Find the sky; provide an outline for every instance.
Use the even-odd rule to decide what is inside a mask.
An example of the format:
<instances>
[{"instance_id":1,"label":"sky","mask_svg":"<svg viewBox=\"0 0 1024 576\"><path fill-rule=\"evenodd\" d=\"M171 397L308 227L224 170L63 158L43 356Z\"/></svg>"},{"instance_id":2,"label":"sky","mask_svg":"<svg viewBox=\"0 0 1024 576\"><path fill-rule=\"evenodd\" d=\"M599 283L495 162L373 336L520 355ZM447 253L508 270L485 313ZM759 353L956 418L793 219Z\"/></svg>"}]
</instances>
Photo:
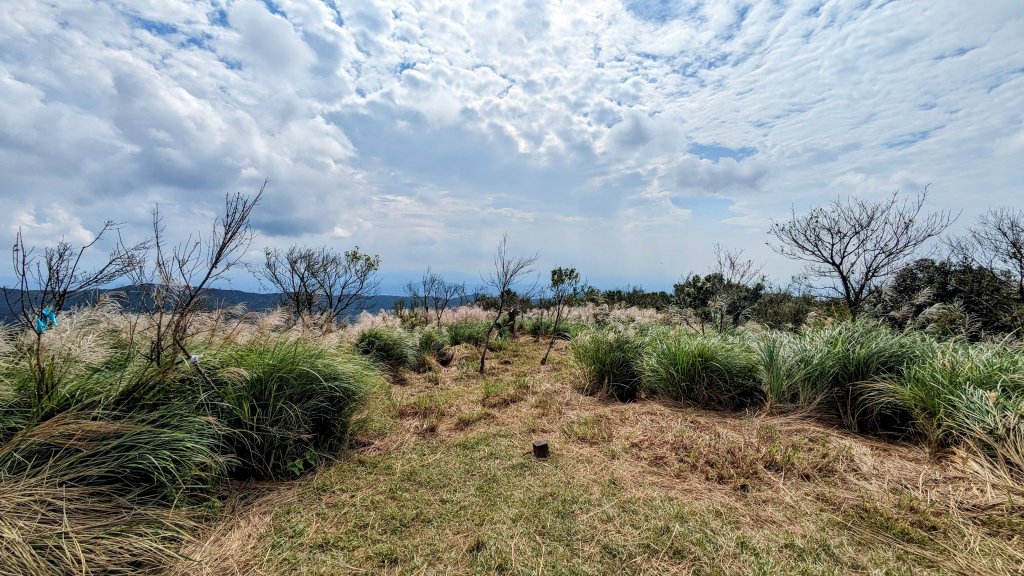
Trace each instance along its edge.
<instances>
[{"instance_id":1,"label":"sky","mask_svg":"<svg viewBox=\"0 0 1024 576\"><path fill-rule=\"evenodd\" d=\"M151 230L151 210L158 205L172 240L208 230L227 193L253 193L269 177L265 198L252 217L257 237L245 259L258 264L264 247L325 246L380 254L384 292L396 293L426 267L472 284L491 266L496 242L506 233L512 253L539 254L537 271L572 265L594 285L667 289L683 275L711 267L713 244L743 250L781 284L800 269L766 247L770 222L841 197L877 198L929 189L928 209L959 212L955 233L991 206L1024 206L1024 1L845 0L701 1L627 0L518 1L162 0L18 0L0 9L0 232L11 241L20 227L31 246L87 242L105 219L122 222L122 237L142 240ZM259 287L243 270L230 284L239 290ZM10 263L1 259L0 283L11 279Z\"/></svg>"}]
</instances>

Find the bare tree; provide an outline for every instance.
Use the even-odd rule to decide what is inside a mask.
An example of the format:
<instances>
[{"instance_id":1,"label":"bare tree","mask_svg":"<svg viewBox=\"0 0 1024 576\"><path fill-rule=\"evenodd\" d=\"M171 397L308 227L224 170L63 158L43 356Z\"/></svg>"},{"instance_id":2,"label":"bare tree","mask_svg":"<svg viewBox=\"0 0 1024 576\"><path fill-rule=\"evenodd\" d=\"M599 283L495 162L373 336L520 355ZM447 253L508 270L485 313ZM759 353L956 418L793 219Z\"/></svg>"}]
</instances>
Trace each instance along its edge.
<instances>
[{"instance_id":1,"label":"bare tree","mask_svg":"<svg viewBox=\"0 0 1024 576\"><path fill-rule=\"evenodd\" d=\"M715 244L713 248L716 261L712 274L717 274L722 281L717 283L708 307L714 311L717 321L717 328L719 332L725 331L727 318L733 326L740 322L741 315L759 298L764 286L765 278L762 273L763 265L757 264L751 259L744 259L744 250L723 248L720 244Z\"/></svg>"},{"instance_id":2,"label":"bare tree","mask_svg":"<svg viewBox=\"0 0 1024 576\"><path fill-rule=\"evenodd\" d=\"M502 315L507 311L515 296L512 288L533 271L532 267L538 258L536 254L529 257L515 257L509 254L507 243L507 235L503 235L497 246L494 258L494 270L484 278L484 286L495 291L498 303L495 316L486 333L479 368L480 373L484 373L487 350L492 334L498 326Z\"/></svg>"},{"instance_id":3,"label":"bare tree","mask_svg":"<svg viewBox=\"0 0 1024 576\"><path fill-rule=\"evenodd\" d=\"M238 264L252 243L255 235L249 224L252 212L261 199L269 181L265 180L256 195L250 197L239 193L225 196L224 215L216 218L208 236L190 235L188 239L173 248L166 246L164 229L158 208L153 211L154 240L152 244L154 251L153 268L137 267L133 280L149 294L142 301L149 309L153 332L146 359L160 368L172 366L182 359L189 359L188 343L193 334L194 316L203 306L205 289L211 284L225 278L228 272Z\"/></svg>"},{"instance_id":4,"label":"bare tree","mask_svg":"<svg viewBox=\"0 0 1024 576\"><path fill-rule=\"evenodd\" d=\"M540 363L543 367L546 363L549 355L554 345L564 310L569 301L578 298L581 292L580 275L575 268L565 268L559 267L551 271L551 278L550 287L555 307L555 317L552 336L547 349Z\"/></svg>"},{"instance_id":5,"label":"bare tree","mask_svg":"<svg viewBox=\"0 0 1024 576\"><path fill-rule=\"evenodd\" d=\"M357 246L348 251L341 253L327 247L315 248L303 248L292 246L284 254L279 250L266 248L264 266L254 271L257 276L282 294L284 300L297 319L321 317L325 322L333 323L349 310L376 295L379 284L376 275L380 267L380 256L363 254Z\"/></svg>"},{"instance_id":6,"label":"bare tree","mask_svg":"<svg viewBox=\"0 0 1024 576\"><path fill-rule=\"evenodd\" d=\"M883 281L908 261L921 246L944 231L957 218L947 211L923 215L921 211L927 198L927 188L915 196L901 201L897 192L888 199L876 202L853 198L838 200L799 215L794 210L788 220L773 222L768 232L779 242L769 246L779 254L804 263L807 277L824 280L825 284L812 288L829 290L842 297L852 317L856 317L866 301L881 285Z\"/></svg>"},{"instance_id":7,"label":"bare tree","mask_svg":"<svg viewBox=\"0 0 1024 576\"><path fill-rule=\"evenodd\" d=\"M37 403L41 403L53 390L55 383L49 378L43 350L43 334L72 297L86 291L102 287L127 276L143 263L148 243L125 245L119 235L115 247L98 266L89 269L83 266L83 256L106 236L118 232L119 224L108 220L89 243L76 247L62 239L53 247L44 248L40 254L34 247L26 247L22 230L18 229L12 249L12 261L16 286L2 289L7 306L16 316L22 325L34 333L33 352L29 357L30 369L33 375Z\"/></svg>"},{"instance_id":8,"label":"bare tree","mask_svg":"<svg viewBox=\"0 0 1024 576\"><path fill-rule=\"evenodd\" d=\"M1016 282L1018 299L1024 300L1024 212L1006 207L991 209L979 218L975 227L970 230L967 240L975 248L974 253L981 264L994 271L1008 270Z\"/></svg>"},{"instance_id":9,"label":"bare tree","mask_svg":"<svg viewBox=\"0 0 1024 576\"><path fill-rule=\"evenodd\" d=\"M431 308L438 297L438 293L444 283L444 278L440 275L432 272L429 265L418 283L414 281L407 282L405 288L406 293L410 299L410 307L413 312L418 308L422 308L422 317L424 322L427 322L430 315Z\"/></svg>"}]
</instances>

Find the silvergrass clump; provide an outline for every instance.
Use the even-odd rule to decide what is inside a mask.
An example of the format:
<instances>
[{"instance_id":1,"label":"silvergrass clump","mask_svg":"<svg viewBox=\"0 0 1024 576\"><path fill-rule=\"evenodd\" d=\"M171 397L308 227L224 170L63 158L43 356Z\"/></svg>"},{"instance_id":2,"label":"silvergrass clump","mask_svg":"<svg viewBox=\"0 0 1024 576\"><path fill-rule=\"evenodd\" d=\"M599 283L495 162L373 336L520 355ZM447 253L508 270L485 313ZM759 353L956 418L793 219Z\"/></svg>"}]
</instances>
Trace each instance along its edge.
<instances>
[{"instance_id":1,"label":"silvergrass clump","mask_svg":"<svg viewBox=\"0 0 1024 576\"><path fill-rule=\"evenodd\" d=\"M451 343L448 331L442 326L433 325L424 327L416 332L415 336L417 343L416 358L414 363L417 369L424 369L427 365L427 358L432 358L437 359L438 355Z\"/></svg>"},{"instance_id":2,"label":"silvergrass clump","mask_svg":"<svg viewBox=\"0 0 1024 576\"><path fill-rule=\"evenodd\" d=\"M669 334L650 338L647 342L647 350L641 363L642 389L649 396L659 396L715 408L735 409L752 405L761 401L754 352L743 338L719 336L706 337L688 334L675 335Z\"/></svg>"},{"instance_id":3,"label":"silvergrass clump","mask_svg":"<svg viewBox=\"0 0 1024 576\"><path fill-rule=\"evenodd\" d=\"M470 344L474 346L482 346L484 342L489 325L486 320L475 320L469 319L455 322L446 326L448 332L450 343L453 346L464 343Z\"/></svg>"},{"instance_id":4,"label":"silvergrass clump","mask_svg":"<svg viewBox=\"0 0 1024 576\"><path fill-rule=\"evenodd\" d=\"M368 356L380 365L394 371L403 368L413 368L416 358L416 344L408 333L399 328L388 328L374 326L360 333L355 342L355 349L360 355Z\"/></svg>"},{"instance_id":5,"label":"silvergrass clump","mask_svg":"<svg viewBox=\"0 0 1024 576\"><path fill-rule=\"evenodd\" d=\"M571 342L569 349L579 376L579 383L583 392L588 394L613 397L624 401L635 400L638 394L641 375L640 365L643 349L643 338L636 332L614 326L585 332Z\"/></svg>"},{"instance_id":6,"label":"silvergrass clump","mask_svg":"<svg viewBox=\"0 0 1024 576\"><path fill-rule=\"evenodd\" d=\"M905 426L907 414L889 410L893 406L880 404L867 396L873 382L900 378L906 369L928 353L932 341L917 334L895 332L879 324L867 321L854 321L814 329L800 336L795 356L801 370L801 386L805 392L820 391L827 401L822 408L835 414L848 429L865 432L883 432Z\"/></svg>"},{"instance_id":7,"label":"silvergrass clump","mask_svg":"<svg viewBox=\"0 0 1024 576\"><path fill-rule=\"evenodd\" d=\"M756 365L766 409L771 410L782 408L808 409L817 406L829 392L822 384L827 380L814 377L813 370L820 367L804 361L803 350L805 339L789 333L769 331L754 339L753 344Z\"/></svg>"},{"instance_id":8,"label":"silvergrass clump","mask_svg":"<svg viewBox=\"0 0 1024 576\"><path fill-rule=\"evenodd\" d=\"M995 344L968 344L953 342L936 346L930 354L908 368L901 377L877 382L872 385L872 400L883 406L895 406L911 415L914 427L925 439L932 448L941 449L961 442L970 444L979 452L999 463L1006 464L1024 475L1024 358L1018 350Z\"/></svg>"},{"instance_id":9,"label":"silvergrass clump","mask_svg":"<svg viewBox=\"0 0 1024 576\"><path fill-rule=\"evenodd\" d=\"M214 385L210 407L224 428L225 453L231 458L230 475L243 478L279 478L299 475L318 463L323 457L340 449L348 441L353 414L368 393L382 384L377 370L366 360L343 350L331 350L303 341L261 343L257 342L232 348L208 361L205 369Z\"/></svg>"}]
</instances>

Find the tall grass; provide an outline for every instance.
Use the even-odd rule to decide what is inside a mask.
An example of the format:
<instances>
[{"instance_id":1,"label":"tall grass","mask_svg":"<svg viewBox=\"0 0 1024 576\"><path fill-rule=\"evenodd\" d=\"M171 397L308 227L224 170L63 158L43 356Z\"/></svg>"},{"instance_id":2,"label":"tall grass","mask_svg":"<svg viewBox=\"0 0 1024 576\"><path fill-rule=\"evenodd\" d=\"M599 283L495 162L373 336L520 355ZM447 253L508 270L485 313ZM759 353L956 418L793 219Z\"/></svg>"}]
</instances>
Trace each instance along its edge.
<instances>
[{"instance_id":1,"label":"tall grass","mask_svg":"<svg viewBox=\"0 0 1024 576\"><path fill-rule=\"evenodd\" d=\"M887 406L894 406L912 416L914 426L933 448L939 449L966 442L986 456L1024 475L1024 355L1018 350L995 344L970 344L951 342L935 346L931 353L907 369L902 377L877 382L872 386L874 402Z\"/></svg>"},{"instance_id":2,"label":"tall grass","mask_svg":"<svg viewBox=\"0 0 1024 576\"><path fill-rule=\"evenodd\" d=\"M643 349L643 338L637 332L616 327L585 332L571 342L569 349L578 373L580 387L585 393L613 397L623 401L636 399L638 393L641 379L641 361Z\"/></svg>"},{"instance_id":3,"label":"tall grass","mask_svg":"<svg viewBox=\"0 0 1024 576\"><path fill-rule=\"evenodd\" d=\"M920 335L895 332L872 321L843 322L833 326L814 329L802 335L802 344L796 356L805 369L803 386L824 391L827 402L825 407L839 417L844 425L854 431L877 432L902 425L906 416L869 400L866 393L876 381L901 378L906 369L928 353L932 341Z\"/></svg>"},{"instance_id":4,"label":"tall grass","mask_svg":"<svg viewBox=\"0 0 1024 576\"><path fill-rule=\"evenodd\" d=\"M475 346L482 346L484 342L487 331L490 327L490 323L487 319L482 320L478 319L465 319L446 325L450 343L452 346L465 343Z\"/></svg>"},{"instance_id":5,"label":"tall grass","mask_svg":"<svg viewBox=\"0 0 1024 576\"><path fill-rule=\"evenodd\" d=\"M401 368L410 368L415 365L417 354L417 344L407 332L400 328L390 328L373 326L360 333L355 342L355 349L360 354L369 357L382 367L395 371Z\"/></svg>"},{"instance_id":6,"label":"tall grass","mask_svg":"<svg viewBox=\"0 0 1024 576\"><path fill-rule=\"evenodd\" d=\"M735 336L682 334L657 329L644 331L612 326L587 332L569 346L585 392L633 399L636 392L719 409L803 410L818 415L858 432L923 438L932 448L967 447L999 468L1001 474L1024 480L1024 356L1019 349L1002 344L941 343L921 333L900 333L866 320L813 328L797 334L773 331Z\"/></svg>"},{"instance_id":7,"label":"tall grass","mask_svg":"<svg viewBox=\"0 0 1024 576\"><path fill-rule=\"evenodd\" d=\"M230 349L208 362L206 370L214 385L210 406L224 430L224 452L230 459L229 471L233 477L278 478L298 475L317 463L323 455L338 451L348 438L353 415L365 395L380 384L379 374L371 364L346 349L330 350L302 341L286 342L255 342Z\"/></svg>"},{"instance_id":8,"label":"tall grass","mask_svg":"<svg viewBox=\"0 0 1024 576\"><path fill-rule=\"evenodd\" d=\"M761 397L754 352L744 338L719 336L703 337L691 334L675 335L664 335L648 339L641 364L642 389L648 396L659 396L710 407L734 409L760 403Z\"/></svg>"},{"instance_id":9,"label":"tall grass","mask_svg":"<svg viewBox=\"0 0 1024 576\"><path fill-rule=\"evenodd\" d=\"M189 517L211 503L218 485L228 478L281 478L299 475L344 446L363 398L383 382L377 368L346 346L329 347L308 339L269 335L262 338L205 338L192 346L199 360L156 369L114 323L75 321L73 314L63 330L47 340L56 388L39 403L17 348L0 348L0 550L0 574L153 573L170 559L190 525Z\"/></svg>"}]
</instances>

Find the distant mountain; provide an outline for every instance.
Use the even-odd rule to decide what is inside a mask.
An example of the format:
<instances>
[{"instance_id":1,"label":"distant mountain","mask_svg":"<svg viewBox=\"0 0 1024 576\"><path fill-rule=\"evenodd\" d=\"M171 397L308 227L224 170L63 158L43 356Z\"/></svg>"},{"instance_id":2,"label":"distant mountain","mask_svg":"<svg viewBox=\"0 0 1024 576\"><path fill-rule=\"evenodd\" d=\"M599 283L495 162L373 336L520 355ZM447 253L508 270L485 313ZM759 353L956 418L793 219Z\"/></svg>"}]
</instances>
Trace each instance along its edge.
<instances>
[{"instance_id":1,"label":"distant mountain","mask_svg":"<svg viewBox=\"0 0 1024 576\"><path fill-rule=\"evenodd\" d=\"M242 304L250 311L261 312L272 309L282 301L282 295L278 293L259 293L211 288L204 291L205 302L204 306L208 309L226 308ZM145 294L142 288L134 286L120 288L97 290L79 294L69 299L65 306L65 310L91 305L104 296L110 296L117 299L127 310L135 312L142 310ZM365 310L372 313L393 308L395 301L408 299L402 296L380 295L366 300L361 307L348 310L346 316L350 318L355 317ZM16 312L10 309L6 300L0 294L0 322L9 323L16 322Z\"/></svg>"}]
</instances>

